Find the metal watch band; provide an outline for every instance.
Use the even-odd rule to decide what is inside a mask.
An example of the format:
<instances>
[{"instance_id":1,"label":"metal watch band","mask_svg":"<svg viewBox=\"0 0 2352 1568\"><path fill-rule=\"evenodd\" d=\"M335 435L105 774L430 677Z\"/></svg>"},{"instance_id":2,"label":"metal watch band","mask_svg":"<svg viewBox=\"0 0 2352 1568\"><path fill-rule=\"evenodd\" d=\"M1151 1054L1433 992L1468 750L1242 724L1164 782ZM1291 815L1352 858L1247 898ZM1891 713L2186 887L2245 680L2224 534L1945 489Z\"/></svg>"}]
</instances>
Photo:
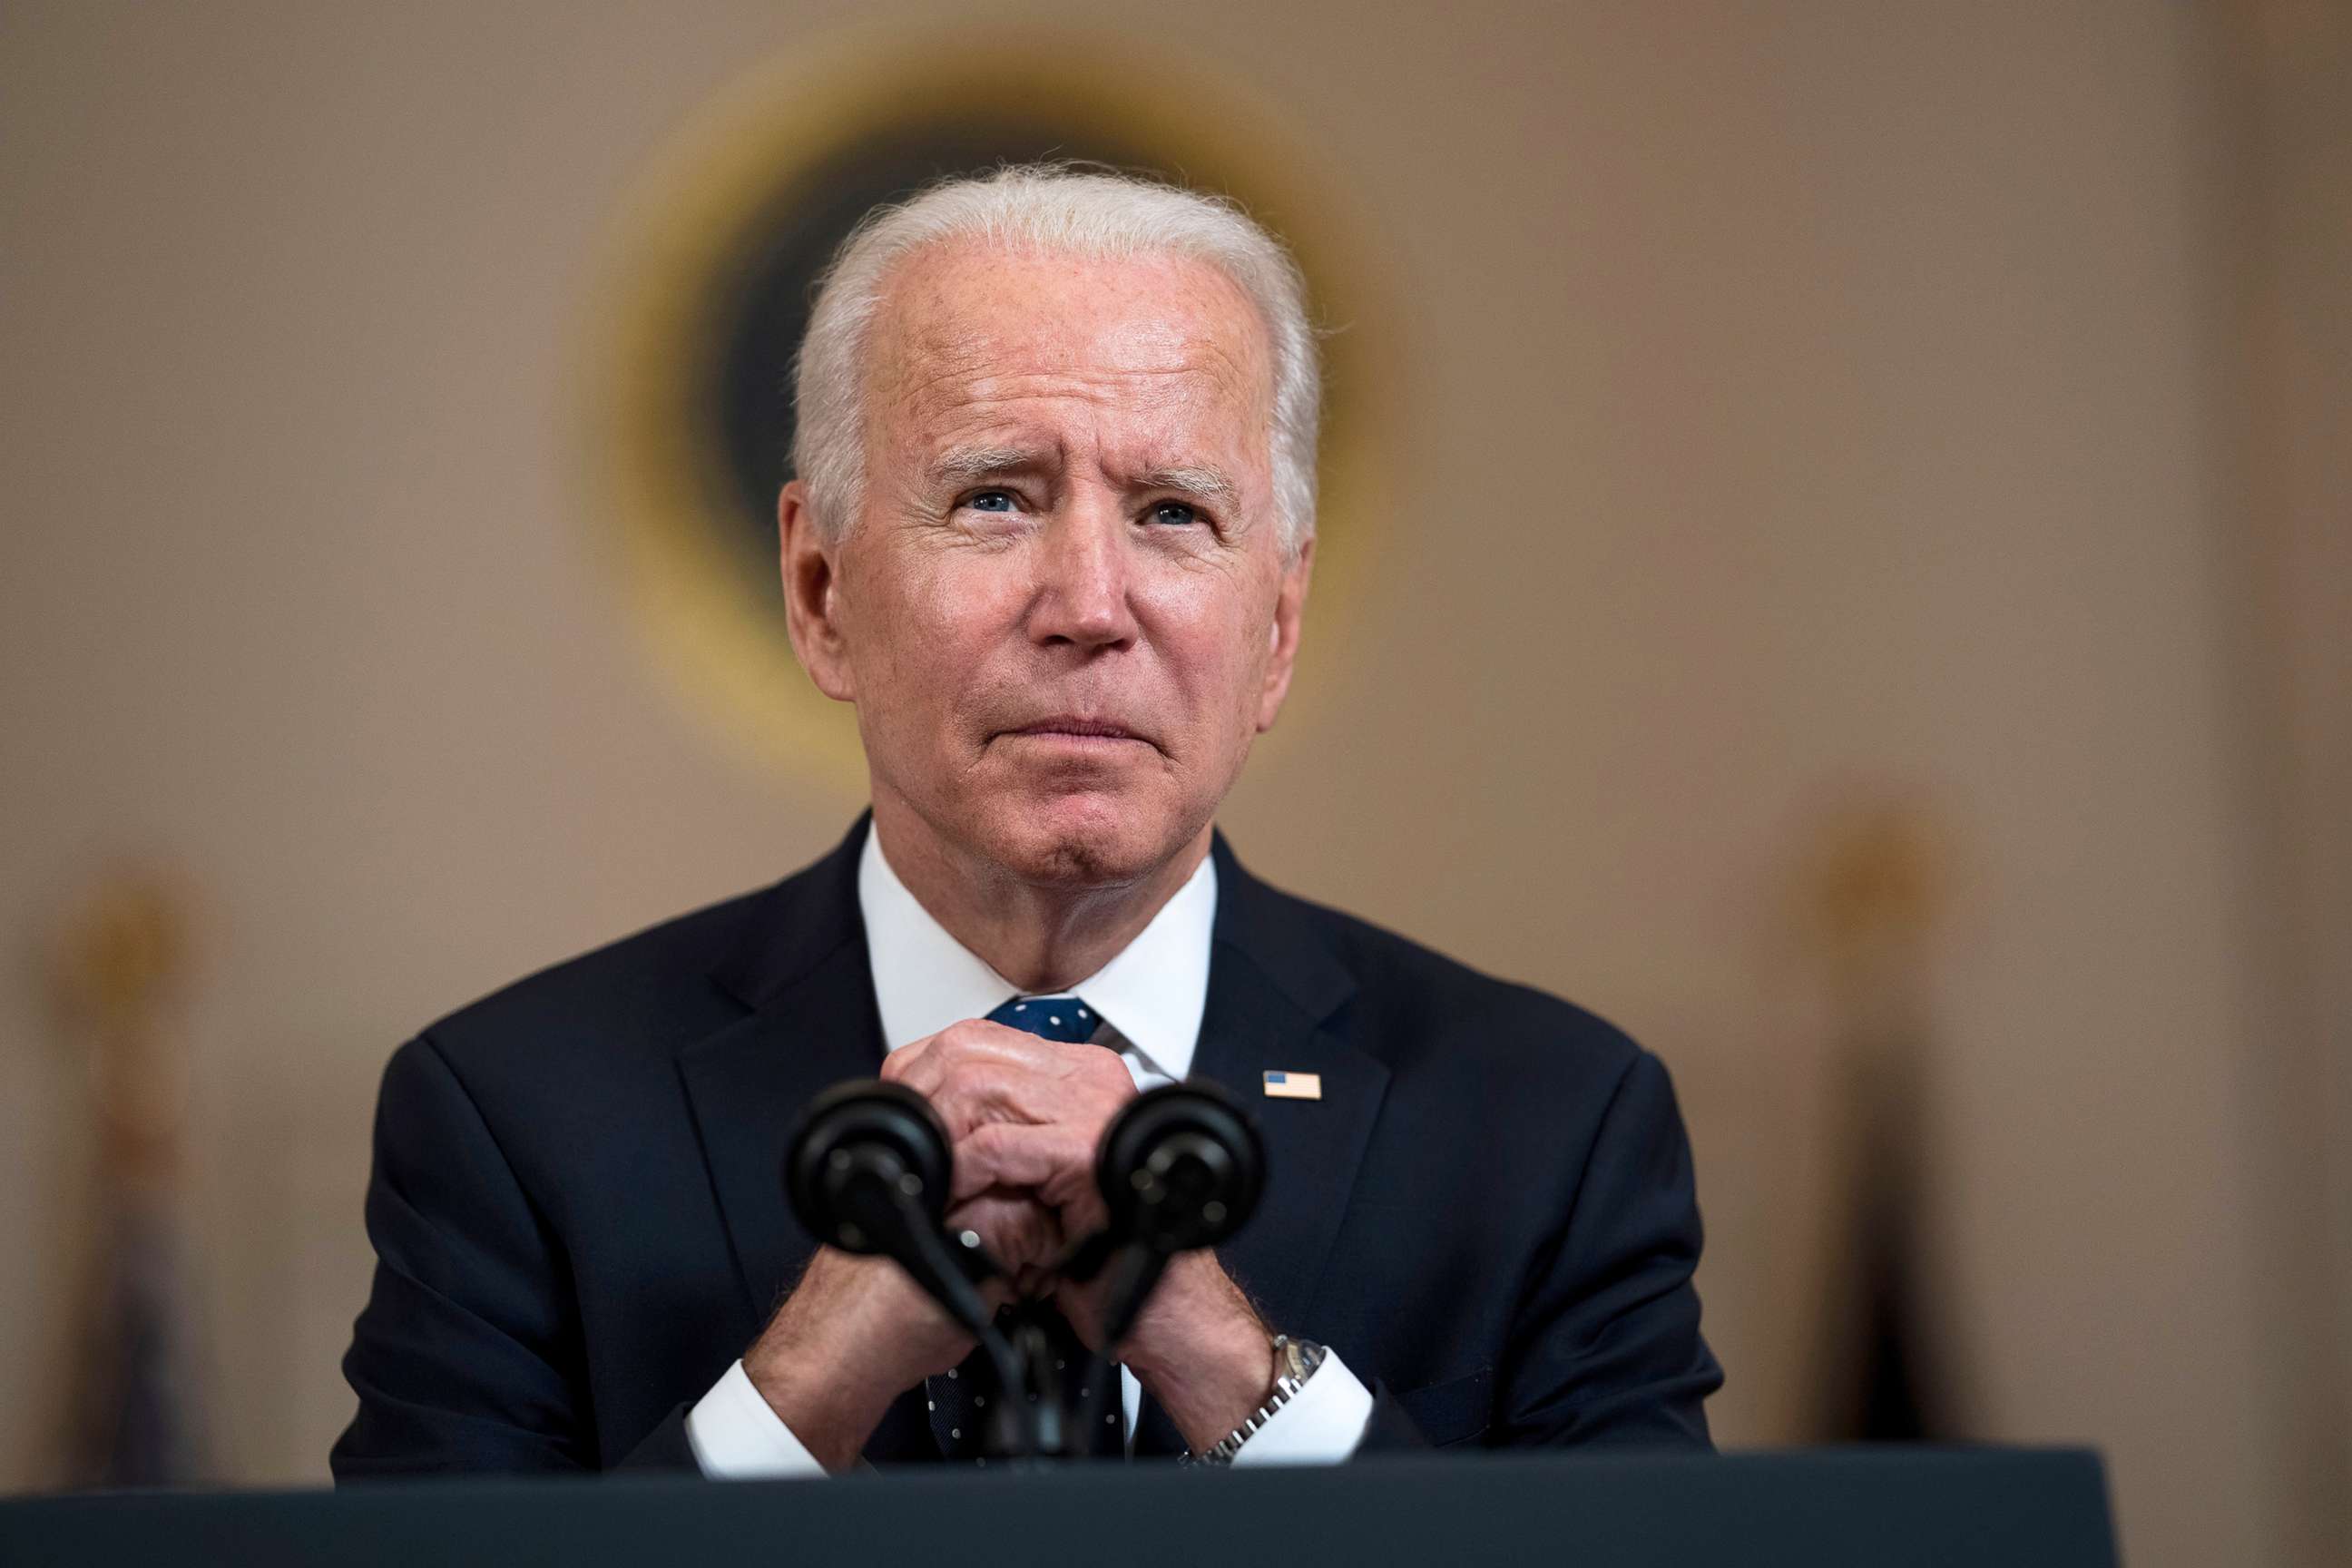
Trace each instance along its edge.
<instances>
[{"instance_id":1,"label":"metal watch band","mask_svg":"<svg viewBox=\"0 0 2352 1568\"><path fill-rule=\"evenodd\" d=\"M1231 1465L1243 1445L1296 1396L1299 1390L1326 1358L1326 1348L1317 1343L1277 1334L1272 1342L1277 1370L1269 1399L1222 1440L1202 1454L1183 1456L1187 1464L1219 1466Z\"/></svg>"}]
</instances>

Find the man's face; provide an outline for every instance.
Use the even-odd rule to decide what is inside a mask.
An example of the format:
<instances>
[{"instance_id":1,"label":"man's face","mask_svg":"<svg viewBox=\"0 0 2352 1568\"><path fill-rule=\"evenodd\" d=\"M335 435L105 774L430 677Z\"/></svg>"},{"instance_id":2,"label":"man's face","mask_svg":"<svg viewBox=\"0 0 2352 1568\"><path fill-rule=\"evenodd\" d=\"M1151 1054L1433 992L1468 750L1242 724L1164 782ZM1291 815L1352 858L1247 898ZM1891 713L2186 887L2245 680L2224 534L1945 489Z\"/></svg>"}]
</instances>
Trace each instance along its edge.
<instances>
[{"instance_id":1,"label":"man's face","mask_svg":"<svg viewBox=\"0 0 2352 1568\"><path fill-rule=\"evenodd\" d=\"M795 641L822 689L856 703L877 804L909 806L948 854L979 859L1029 881L1076 887L1132 882L1201 839L1258 731L1272 724L1286 689L1308 567L1282 550L1269 468L1270 348L1257 313L1236 287L1209 265L1172 258L1097 262L954 243L919 253L892 274L870 341L863 511L837 549L793 542L795 496L785 496L787 576L803 572L794 599Z\"/></svg>"}]
</instances>

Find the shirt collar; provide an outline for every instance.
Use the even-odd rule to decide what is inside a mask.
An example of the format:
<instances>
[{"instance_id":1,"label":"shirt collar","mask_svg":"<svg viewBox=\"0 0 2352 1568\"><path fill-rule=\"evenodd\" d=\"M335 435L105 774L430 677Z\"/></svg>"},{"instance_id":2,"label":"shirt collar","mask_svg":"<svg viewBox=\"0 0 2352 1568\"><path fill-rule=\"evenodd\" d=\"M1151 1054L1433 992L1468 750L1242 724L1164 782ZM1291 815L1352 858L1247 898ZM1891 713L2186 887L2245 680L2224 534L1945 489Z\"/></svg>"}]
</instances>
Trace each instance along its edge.
<instances>
[{"instance_id":1,"label":"shirt collar","mask_svg":"<svg viewBox=\"0 0 2352 1568\"><path fill-rule=\"evenodd\" d=\"M982 1017L1022 992L950 935L901 881L881 851L879 830L868 829L858 868L858 896L886 1048L894 1050L963 1019ZM1213 856L1204 856L1198 868L1136 938L1096 973L1061 994L1077 994L1160 1072L1179 1080L1190 1072L1205 1004L1218 885Z\"/></svg>"}]
</instances>

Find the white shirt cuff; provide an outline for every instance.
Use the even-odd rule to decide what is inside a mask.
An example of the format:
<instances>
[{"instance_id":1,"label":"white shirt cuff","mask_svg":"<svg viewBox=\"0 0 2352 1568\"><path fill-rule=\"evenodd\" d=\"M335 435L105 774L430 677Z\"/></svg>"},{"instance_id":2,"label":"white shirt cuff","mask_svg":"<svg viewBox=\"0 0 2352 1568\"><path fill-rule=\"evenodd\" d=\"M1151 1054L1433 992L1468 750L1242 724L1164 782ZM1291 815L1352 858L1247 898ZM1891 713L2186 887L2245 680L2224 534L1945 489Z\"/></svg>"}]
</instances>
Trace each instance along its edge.
<instances>
[{"instance_id":1,"label":"white shirt cuff","mask_svg":"<svg viewBox=\"0 0 2352 1568\"><path fill-rule=\"evenodd\" d=\"M712 1479L747 1479L822 1476L824 1468L756 1390L739 1359L690 1411L685 1426L688 1443L701 1473ZM1331 1464L1348 1460L1358 1447L1372 1410L1372 1395L1335 1352L1327 1352L1325 1360L1295 1396L1238 1447L1234 1465Z\"/></svg>"},{"instance_id":2,"label":"white shirt cuff","mask_svg":"<svg viewBox=\"0 0 2352 1568\"><path fill-rule=\"evenodd\" d=\"M1339 1463L1350 1458L1360 1445L1373 1408L1372 1394L1346 1366L1336 1352L1327 1351L1326 1357L1292 1399L1240 1445L1233 1462L1234 1466Z\"/></svg>"},{"instance_id":3,"label":"white shirt cuff","mask_svg":"<svg viewBox=\"0 0 2352 1568\"><path fill-rule=\"evenodd\" d=\"M739 1359L690 1411L686 1421L686 1436L698 1467L706 1477L726 1479L750 1479L822 1476L824 1469L757 1391ZM1319 1370L1310 1385L1323 1375Z\"/></svg>"}]
</instances>

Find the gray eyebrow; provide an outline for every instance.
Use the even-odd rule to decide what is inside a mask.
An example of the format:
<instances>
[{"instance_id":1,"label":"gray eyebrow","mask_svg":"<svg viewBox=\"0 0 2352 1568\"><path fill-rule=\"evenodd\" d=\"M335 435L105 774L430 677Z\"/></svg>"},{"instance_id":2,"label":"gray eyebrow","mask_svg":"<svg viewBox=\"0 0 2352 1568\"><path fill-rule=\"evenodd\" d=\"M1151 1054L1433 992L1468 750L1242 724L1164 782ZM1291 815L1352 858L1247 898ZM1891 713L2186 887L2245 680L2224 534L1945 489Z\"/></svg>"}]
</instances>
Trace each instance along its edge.
<instances>
[{"instance_id":1,"label":"gray eyebrow","mask_svg":"<svg viewBox=\"0 0 2352 1568\"><path fill-rule=\"evenodd\" d=\"M929 467L932 482L942 487L959 486L1020 472L1034 472L1053 467L1053 459L1041 450L1012 447L961 448L945 453ZM1239 487L1222 471L1213 467L1182 465L1150 469L1135 477L1137 489L1171 490L1229 506L1239 501Z\"/></svg>"},{"instance_id":2,"label":"gray eyebrow","mask_svg":"<svg viewBox=\"0 0 2352 1568\"><path fill-rule=\"evenodd\" d=\"M1008 447L963 448L946 453L929 466L931 479L940 484L961 484L1007 474L1046 467L1047 459L1036 450Z\"/></svg>"},{"instance_id":3,"label":"gray eyebrow","mask_svg":"<svg viewBox=\"0 0 2352 1568\"><path fill-rule=\"evenodd\" d=\"M1139 476L1140 488L1176 490L1228 505L1235 503L1239 498L1239 488L1220 470L1213 468L1186 466L1155 469Z\"/></svg>"}]
</instances>

